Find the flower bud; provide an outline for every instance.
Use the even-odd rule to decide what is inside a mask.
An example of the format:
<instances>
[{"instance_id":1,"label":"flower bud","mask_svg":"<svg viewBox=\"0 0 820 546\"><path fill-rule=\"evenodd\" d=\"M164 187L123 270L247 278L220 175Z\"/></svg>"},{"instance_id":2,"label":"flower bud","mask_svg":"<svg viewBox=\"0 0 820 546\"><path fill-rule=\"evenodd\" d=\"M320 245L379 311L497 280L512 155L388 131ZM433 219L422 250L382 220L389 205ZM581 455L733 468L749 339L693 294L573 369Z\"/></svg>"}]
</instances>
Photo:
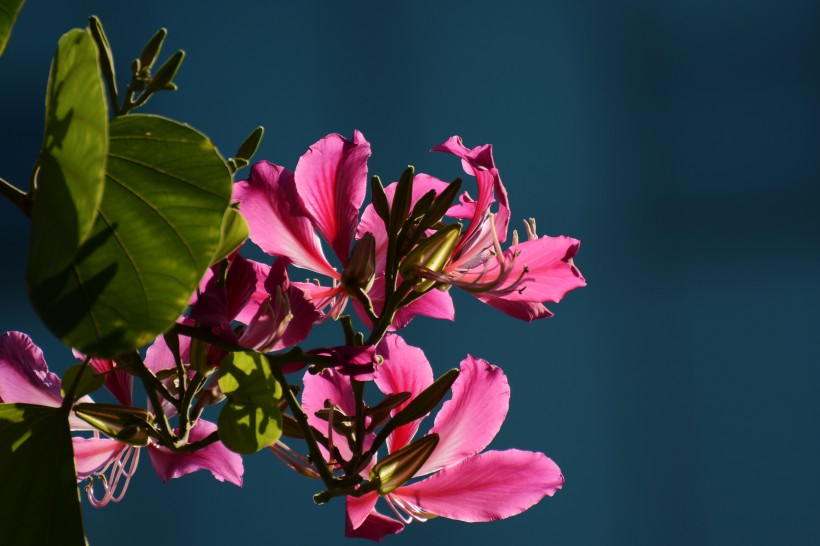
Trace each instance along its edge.
<instances>
[{"instance_id":1,"label":"flower bud","mask_svg":"<svg viewBox=\"0 0 820 546\"><path fill-rule=\"evenodd\" d=\"M378 481L378 491L381 496L389 493L404 484L413 477L424 464L433 452L438 444L440 437L436 434L429 434L391 454L373 467L370 473L370 481Z\"/></svg>"},{"instance_id":2,"label":"flower bud","mask_svg":"<svg viewBox=\"0 0 820 546\"><path fill-rule=\"evenodd\" d=\"M445 227L421 242L408 254L400 266L400 273L404 279L415 283L414 290L418 292L424 292L434 285L435 281L419 277L417 269L422 268L438 273L442 270L449 260L458 241L462 226L459 222Z\"/></svg>"},{"instance_id":3,"label":"flower bud","mask_svg":"<svg viewBox=\"0 0 820 546\"><path fill-rule=\"evenodd\" d=\"M372 285L375 277L375 238L371 233L367 232L357 241L352 249L350 259L342 274L342 284L349 293L355 293L357 288L367 292Z\"/></svg>"},{"instance_id":4,"label":"flower bud","mask_svg":"<svg viewBox=\"0 0 820 546\"><path fill-rule=\"evenodd\" d=\"M122 442L142 447L148 444L148 435L146 429L153 421L153 415L145 410L131 407L105 404L79 403L74 406L74 412L79 417L107 435Z\"/></svg>"}]
</instances>

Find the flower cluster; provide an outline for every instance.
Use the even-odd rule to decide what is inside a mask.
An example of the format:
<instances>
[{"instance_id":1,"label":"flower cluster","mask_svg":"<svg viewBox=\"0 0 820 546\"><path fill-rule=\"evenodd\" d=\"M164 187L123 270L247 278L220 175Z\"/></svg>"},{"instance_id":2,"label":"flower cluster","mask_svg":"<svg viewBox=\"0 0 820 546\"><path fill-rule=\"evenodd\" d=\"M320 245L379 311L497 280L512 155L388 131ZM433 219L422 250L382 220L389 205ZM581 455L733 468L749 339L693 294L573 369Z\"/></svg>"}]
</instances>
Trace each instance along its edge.
<instances>
[{"instance_id":1,"label":"flower cluster","mask_svg":"<svg viewBox=\"0 0 820 546\"><path fill-rule=\"evenodd\" d=\"M368 180L369 143L358 130L350 140L333 133L316 142L299 160L294 171L263 161L252 166L249 178L234 185L232 199L248 226L250 240L273 258L270 264L249 260L236 250L210 267L182 317L146 349L105 359L75 353L81 365L62 381L48 370L41 351L27 335L12 331L0 336L0 399L2 403L72 408L70 420L77 476L94 507L121 500L144 448L163 482L204 468L218 480L242 486L242 456L266 448L290 468L323 482L324 490L315 496L317 502L346 497L346 535L377 540L402 530L406 524L439 516L468 522L489 521L516 515L562 487L564 479L557 465L542 453L516 450L485 451L506 417L511 389L501 368L472 356L436 379L422 349L408 345L398 333L417 315L454 321L454 305L448 289L456 287L510 316L528 322L553 315L543 304L560 300L567 292L586 283L573 262L580 242L568 237L537 236L534 219L525 222L525 238L509 230L511 207L489 144L468 149L456 135L432 149L457 157L474 190L462 191L463 180L448 182L407 168L398 181L385 187L377 177ZM300 348L317 322L336 319L345 331L345 345L307 349ZM131 388L136 376L149 394L145 409L134 401ZM89 395L103 384L117 403L95 403ZM446 398L429 431L419 437L420 423ZM382 396L376 401L365 401L365 384L372 381ZM311 283L290 280L293 268L310 271ZM216 424L202 417L211 405L221 409ZM305 369L301 388L287 377ZM352 308L364 327L358 332L348 311ZM376 509L381 497L393 516ZM284 440L304 442L304 451L290 446ZM372 202L364 206L369 186Z\"/></svg>"}]
</instances>

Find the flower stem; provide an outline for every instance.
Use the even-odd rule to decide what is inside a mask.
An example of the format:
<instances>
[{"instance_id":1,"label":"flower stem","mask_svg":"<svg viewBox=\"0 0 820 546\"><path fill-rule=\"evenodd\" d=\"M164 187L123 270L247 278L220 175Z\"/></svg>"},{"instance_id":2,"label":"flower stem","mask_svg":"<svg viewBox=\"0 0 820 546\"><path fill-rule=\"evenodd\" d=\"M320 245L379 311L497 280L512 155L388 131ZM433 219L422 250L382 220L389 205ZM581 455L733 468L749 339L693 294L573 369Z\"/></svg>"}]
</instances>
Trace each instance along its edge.
<instances>
[{"instance_id":1,"label":"flower stem","mask_svg":"<svg viewBox=\"0 0 820 546\"><path fill-rule=\"evenodd\" d=\"M0 193L20 209L27 217L31 218L32 202L31 196L8 182L0 178Z\"/></svg>"}]
</instances>

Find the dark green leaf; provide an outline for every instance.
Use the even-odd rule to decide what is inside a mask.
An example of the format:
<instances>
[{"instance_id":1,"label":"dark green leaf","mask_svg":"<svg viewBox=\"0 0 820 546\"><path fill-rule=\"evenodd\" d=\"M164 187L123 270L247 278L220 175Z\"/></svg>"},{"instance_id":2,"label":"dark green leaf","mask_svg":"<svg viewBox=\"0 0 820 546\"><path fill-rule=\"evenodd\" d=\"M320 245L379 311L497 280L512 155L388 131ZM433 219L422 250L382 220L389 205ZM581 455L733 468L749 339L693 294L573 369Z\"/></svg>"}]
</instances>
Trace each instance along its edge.
<instances>
[{"instance_id":1,"label":"dark green leaf","mask_svg":"<svg viewBox=\"0 0 820 546\"><path fill-rule=\"evenodd\" d=\"M84 30L74 29L61 37L51 68L46 99L46 124L37 185L32 212L32 228L27 277L29 284L36 285L57 274L68 265L92 230L103 193L107 145L107 108L97 60L97 49L91 36Z\"/></svg>"},{"instance_id":2,"label":"dark green leaf","mask_svg":"<svg viewBox=\"0 0 820 546\"><path fill-rule=\"evenodd\" d=\"M96 16L89 17L89 31L97 47L100 68L109 86L109 97L113 108L116 109L118 105L118 95L113 56L109 43L101 22Z\"/></svg>"},{"instance_id":3,"label":"dark green leaf","mask_svg":"<svg viewBox=\"0 0 820 546\"><path fill-rule=\"evenodd\" d=\"M188 126L159 116L129 115L114 119L109 126L110 139L105 193L94 228L71 264L57 276L29 289L33 304L48 327L67 344L89 355L108 357L142 346L170 327L181 314L219 246L222 221L231 195L231 178L224 161L207 138Z\"/></svg>"},{"instance_id":4,"label":"dark green leaf","mask_svg":"<svg viewBox=\"0 0 820 546\"><path fill-rule=\"evenodd\" d=\"M0 56L2 56L11 33L12 27L20 10L24 4L24 0L0 0Z\"/></svg>"},{"instance_id":5,"label":"dark green leaf","mask_svg":"<svg viewBox=\"0 0 820 546\"><path fill-rule=\"evenodd\" d=\"M73 395L75 400L83 396L94 392L103 386L105 380L105 376L97 374L87 365ZM67 392L77 379L78 372L83 368L83 364L76 364L69 367L63 374L61 384L62 384L61 393L65 398Z\"/></svg>"},{"instance_id":6,"label":"dark green leaf","mask_svg":"<svg viewBox=\"0 0 820 546\"><path fill-rule=\"evenodd\" d=\"M19 546L55 544L70 546L84 546L85 541L70 431L67 416L61 409L25 404L0 404L0 477L4 485L0 488L0 541L4 544Z\"/></svg>"},{"instance_id":7,"label":"dark green leaf","mask_svg":"<svg viewBox=\"0 0 820 546\"><path fill-rule=\"evenodd\" d=\"M241 246L249 236L249 229L247 223L242 215L234 207L228 207L225 212L223 219L219 246L212 259L210 264L214 264L225 258L232 252Z\"/></svg>"},{"instance_id":8,"label":"dark green leaf","mask_svg":"<svg viewBox=\"0 0 820 546\"><path fill-rule=\"evenodd\" d=\"M281 413L277 405L262 405L249 403L229 402L222 408L218 420L219 439L227 447L234 452L242 454L251 454L276 442L282 434L283 425Z\"/></svg>"}]
</instances>

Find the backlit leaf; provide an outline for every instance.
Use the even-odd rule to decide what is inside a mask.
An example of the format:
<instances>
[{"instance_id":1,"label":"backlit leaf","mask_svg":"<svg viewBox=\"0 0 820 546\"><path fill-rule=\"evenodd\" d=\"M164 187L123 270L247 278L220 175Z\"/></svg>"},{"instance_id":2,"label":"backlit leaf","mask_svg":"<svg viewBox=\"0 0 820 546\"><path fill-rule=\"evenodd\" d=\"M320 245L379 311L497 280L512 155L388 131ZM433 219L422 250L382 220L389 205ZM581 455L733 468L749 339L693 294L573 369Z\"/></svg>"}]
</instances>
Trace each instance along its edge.
<instances>
[{"instance_id":1,"label":"backlit leaf","mask_svg":"<svg viewBox=\"0 0 820 546\"><path fill-rule=\"evenodd\" d=\"M2 56L10 36L12 27L21 8L25 0L0 0L0 56Z\"/></svg>"},{"instance_id":2,"label":"backlit leaf","mask_svg":"<svg viewBox=\"0 0 820 546\"><path fill-rule=\"evenodd\" d=\"M18 546L39 546L49 544L59 544L69 546L82 546L86 544L84 534L71 437L67 416L63 409L25 404L0 404L0 475L3 485L0 489L0 530L0 543Z\"/></svg>"},{"instance_id":3,"label":"backlit leaf","mask_svg":"<svg viewBox=\"0 0 820 546\"><path fill-rule=\"evenodd\" d=\"M97 49L92 38L86 30L74 29L65 34L60 40L52 63L46 98L46 116L45 131L32 212L32 226L27 278L30 285L37 285L62 271L70 262L92 229L103 194L107 145L107 110L103 86L98 67Z\"/></svg>"},{"instance_id":4,"label":"backlit leaf","mask_svg":"<svg viewBox=\"0 0 820 546\"><path fill-rule=\"evenodd\" d=\"M112 120L109 127L109 145L104 196L92 231L69 266L57 276L30 288L32 302L46 325L67 344L88 355L108 357L142 346L172 325L182 312L219 246L222 222L231 194L231 178L227 166L209 139L189 126L158 116L128 115Z\"/></svg>"}]
</instances>

